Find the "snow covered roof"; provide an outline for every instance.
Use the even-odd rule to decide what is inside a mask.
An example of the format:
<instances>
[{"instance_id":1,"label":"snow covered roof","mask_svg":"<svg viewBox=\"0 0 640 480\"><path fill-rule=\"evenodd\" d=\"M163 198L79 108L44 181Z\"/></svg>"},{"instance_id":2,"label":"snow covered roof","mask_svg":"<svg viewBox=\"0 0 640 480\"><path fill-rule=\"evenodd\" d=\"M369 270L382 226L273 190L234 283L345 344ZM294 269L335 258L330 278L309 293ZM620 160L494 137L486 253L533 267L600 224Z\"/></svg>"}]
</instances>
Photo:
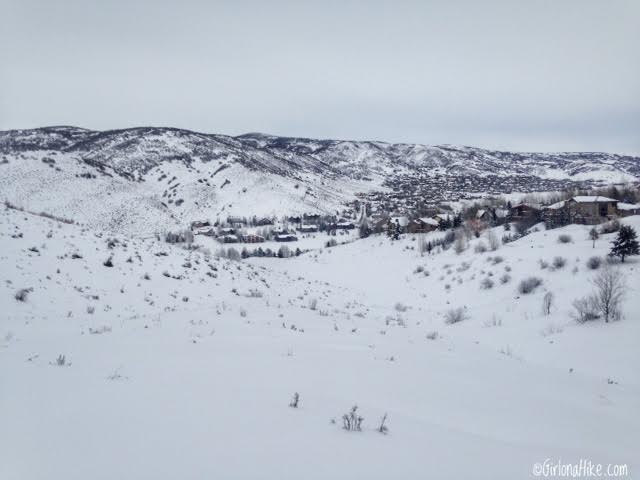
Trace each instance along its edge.
<instances>
[{"instance_id":1,"label":"snow covered roof","mask_svg":"<svg viewBox=\"0 0 640 480\"><path fill-rule=\"evenodd\" d=\"M407 225L409 222L407 217L405 216L398 216L394 217L391 217L391 222L395 224L396 223L403 227Z\"/></svg>"},{"instance_id":2,"label":"snow covered roof","mask_svg":"<svg viewBox=\"0 0 640 480\"><path fill-rule=\"evenodd\" d=\"M476 214L476 218L482 218L482 216L488 211L484 209L479 209Z\"/></svg>"},{"instance_id":3,"label":"snow covered roof","mask_svg":"<svg viewBox=\"0 0 640 480\"><path fill-rule=\"evenodd\" d=\"M434 226L438 226L439 224L440 223L436 220L432 218L424 217L422 217L418 220L426 224Z\"/></svg>"},{"instance_id":4,"label":"snow covered roof","mask_svg":"<svg viewBox=\"0 0 640 480\"><path fill-rule=\"evenodd\" d=\"M548 209L555 210L563 208L565 205L566 201L563 200L550 205L546 207Z\"/></svg>"},{"instance_id":5,"label":"snow covered roof","mask_svg":"<svg viewBox=\"0 0 640 480\"><path fill-rule=\"evenodd\" d=\"M640 203L638 204L631 204L623 202L618 202L617 208L620 210L640 210Z\"/></svg>"},{"instance_id":6,"label":"snow covered roof","mask_svg":"<svg viewBox=\"0 0 640 480\"><path fill-rule=\"evenodd\" d=\"M433 218L441 220L451 220L453 219L453 215L444 213L435 214Z\"/></svg>"},{"instance_id":7,"label":"snow covered roof","mask_svg":"<svg viewBox=\"0 0 640 480\"><path fill-rule=\"evenodd\" d=\"M617 200L606 197L600 196L576 196L571 199L572 200L578 203L588 203L609 202L617 202Z\"/></svg>"}]
</instances>

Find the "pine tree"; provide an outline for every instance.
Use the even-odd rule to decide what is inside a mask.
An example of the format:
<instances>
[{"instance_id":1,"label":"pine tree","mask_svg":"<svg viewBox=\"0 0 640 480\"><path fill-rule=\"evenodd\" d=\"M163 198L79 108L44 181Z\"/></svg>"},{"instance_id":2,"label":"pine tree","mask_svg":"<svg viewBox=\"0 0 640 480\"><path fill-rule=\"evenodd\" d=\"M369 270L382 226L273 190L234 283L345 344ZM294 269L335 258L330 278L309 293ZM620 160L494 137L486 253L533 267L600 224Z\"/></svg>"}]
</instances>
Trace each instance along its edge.
<instances>
[{"instance_id":1,"label":"pine tree","mask_svg":"<svg viewBox=\"0 0 640 480\"><path fill-rule=\"evenodd\" d=\"M640 255L640 247L637 239L637 235L635 231L631 226L621 226L616 239L612 243L613 245L609 254L609 256L616 256L620 258L623 263L626 256L635 255Z\"/></svg>"}]
</instances>

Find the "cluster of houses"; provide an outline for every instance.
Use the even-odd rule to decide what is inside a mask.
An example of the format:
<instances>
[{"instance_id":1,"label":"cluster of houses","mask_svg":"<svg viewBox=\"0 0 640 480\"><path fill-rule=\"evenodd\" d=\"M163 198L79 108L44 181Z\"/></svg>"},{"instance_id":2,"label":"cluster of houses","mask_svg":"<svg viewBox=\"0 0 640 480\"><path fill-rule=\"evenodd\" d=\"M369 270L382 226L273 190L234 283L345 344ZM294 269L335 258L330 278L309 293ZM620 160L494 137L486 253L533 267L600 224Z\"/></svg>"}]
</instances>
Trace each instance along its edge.
<instances>
[{"instance_id":1,"label":"cluster of houses","mask_svg":"<svg viewBox=\"0 0 640 480\"><path fill-rule=\"evenodd\" d=\"M467 222L478 227L490 225L498 225L508 222L530 221L534 222L545 222L549 229L572 223L577 224L596 225L620 217L640 214L640 204L629 204L610 198L602 196L575 196L568 199L548 205L543 205L527 203L509 204L503 208L486 207L479 209L472 215L465 218ZM408 216L398 215L379 219L378 223L374 223L374 230L385 231L396 229L401 233L423 233L455 227L461 223L461 218L449 212L440 212L429 216L425 216L412 219Z\"/></svg>"},{"instance_id":2,"label":"cluster of houses","mask_svg":"<svg viewBox=\"0 0 640 480\"><path fill-rule=\"evenodd\" d=\"M300 234L311 234L323 231L330 233L340 230L351 230L356 228L356 224L349 220L323 217L315 213L301 216L292 216L285 218L281 227L275 226L275 219L261 219L248 225L246 219L239 217L229 217L222 227L217 221L215 225L206 220L192 221L191 230L194 235L202 235L216 238L220 243L260 243L270 240L278 242L298 242ZM264 234L250 233L246 230L248 226L262 226Z\"/></svg>"}]
</instances>

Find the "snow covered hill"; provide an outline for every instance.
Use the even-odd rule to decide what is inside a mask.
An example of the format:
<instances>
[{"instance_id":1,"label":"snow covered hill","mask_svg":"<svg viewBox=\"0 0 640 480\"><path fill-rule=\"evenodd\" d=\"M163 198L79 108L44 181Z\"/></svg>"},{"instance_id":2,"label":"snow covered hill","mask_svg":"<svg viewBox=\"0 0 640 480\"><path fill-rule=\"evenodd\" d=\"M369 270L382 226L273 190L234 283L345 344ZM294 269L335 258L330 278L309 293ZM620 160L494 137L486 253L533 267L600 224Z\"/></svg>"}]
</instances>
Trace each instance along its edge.
<instances>
[{"instance_id":1,"label":"snow covered hill","mask_svg":"<svg viewBox=\"0 0 640 480\"><path fill-rule=\"evenodd\" d=\"M72 219L89 227L113 232L143 235L183 226L195 219L225 217L229 215L280 215L310 212L333 213L355 198L356 193L395 190L405 192L427 185L429 189L416 191L415 195L429 201L438 201L443 194L450 197L468 191L486 193L559 189L574 182L637 180L640 176L640 158L600 153L530 154L489 151L470 147L431 146L359 141L320 140L276 137L260 134L249 134L236 137L206 134L170 128L137 128L99 132L72 127L50 127L39 129L0 132L0 198L32 211L42 211Z\"/></svg>"},{"instance_id":2,"label":"snow covered hill","mask_svg":"<svg viewBox=\"0 0 640 480\"><path fill-rule=\"evenodd\" d=\"M5 413L0 431L0 478L11 480L67 479L334 478L531 479L534 463L550 461L626 464L631 478L638 469L640 382L639 375L640 262L634 257L617 266L626 278L628 288L621 321L579 324L571 318L572 302L592 290L591 280L600 272L587 266L590 256L604 257L614 234L602 235L593 248L584 225L529 234L494 251L476 252L479 243L487 244L487 231L458 256L453 249L421 257L417 250L418 236L407 235L397 242L378 236L285 259L254 258L240 263L217 259L204 248L186 249L148 239L136 239L5 208L0 213L0 409ZM343 431L342 415L356 405L364 418L362 432ZM530 276L540 277L541 285L528 294L519 293L518 282ZM461 307L464 320L454 324L444 322L448 312ZM543 297L553 292L550 313L543 313ZM622 220L640 231L640 216ZM298 409L288 406L295 391L301 395ZM376 431L385 412L388 435ZM571 236L568 244L557 241L560 234Z\"/></svg>"}]
</instances>

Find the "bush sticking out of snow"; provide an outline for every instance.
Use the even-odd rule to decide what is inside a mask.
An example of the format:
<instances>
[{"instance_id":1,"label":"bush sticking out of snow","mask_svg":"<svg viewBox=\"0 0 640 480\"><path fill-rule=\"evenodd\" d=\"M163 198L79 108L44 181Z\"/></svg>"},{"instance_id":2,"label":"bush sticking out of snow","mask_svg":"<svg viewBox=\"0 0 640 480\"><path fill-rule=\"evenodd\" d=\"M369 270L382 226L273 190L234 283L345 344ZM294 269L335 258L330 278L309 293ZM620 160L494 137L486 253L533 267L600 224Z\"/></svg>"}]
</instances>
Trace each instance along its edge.
<instances>
[{"instance_id":1,"label":"bush sticking out of snow","mask_svg":"<svg viewBox=\"0 0 640 480\"><path fill-rule=\"evenodd\" d=\"M542 284L542 280L538 277L529 277L522 280L518 287L518 291L522 294L528 294L533 292L536 288Z\"/></svg>"},{"instance_id":2,"label":"bush sticking out of snow","mask_svg":"<svg viewBox=\"0 0 640 480\"><path fill-rule=\"evenodd\" d=\"M113 263L113 258L111 255L108 259L103 262L103 265L110 268L114 266Z\"/></svg>"},{"instance_id":3,"label":"bush sticking out of snow","mask_svg":"<svg viewBox=\"0 0 640 480\"><path fill-rule=\"evenodd\" d=\"M600 233L605 234L615 233L615 232L619 231L621 225L619 221L617 219L609 222L604 223L600 228Z\"/></svg>"},{"instance_id":4,"label":"bush sticking out of snow","mask_svg":"<svg viewBox=\"0 0 640 480\"><path fill-rule=\"evenodd\" d=\"M379 426L377 430L378 430L378 432L386 435L388 432L388 428L385 424L385 423L387 419L387 413L385 413L382 418Z\"/></svg>"},{"instance_id":5,"label":"bush sticking out of snow","mask_svg":"<svg viewBox=\"0 0 640 480\"><path fill-rule=\"evenodd\" d=\"M567 261L566 258L559 256L554 257L554 258L552 263L554 268L559 269L563 268L566 264Z\"/></svg>"},{"instance_id":6,"label":"bush sticking out of snow","mask_svg":"<svg viewBox=\"0 0 640 480\"><path fill-rule=\"evenodd\" d=\"M575 310L572 315L578 323L583 323L599 319L600 315L597 305L597 301L593 295L591 295L575 300L572 304Z\"/></svg>"},{"instance_id":7,"label":"bush sticking out of snow","mask_svg":"<svg viewBox=\"0 0 640 480\"><path fill-rule=\"evenodd\" d=\"M289 407L294 408L298 408L299 404L300 397L298 392L295 392L291 401L289 404Z\"/></svg>"},{"instance_id":8,"label":"bush sticking out of snow","mask_svg":"<svg viewBox=\"0 0 640 480\"><path fill-rule=\"evenodd\" d=\"M511 277L507 272L500 277L500 283L503 284L510 282L511 278Z\"/></svg>"},{"instance_id":9,"label":"bush sticking out of snow","mask_svg":"<svg viewBox=\"0 0 640 480\"><path fill-rule=\"evenodd\" d=\"M554 296L552 292L546 292L543 298L543 305L542 309L544 315L550 315L552 305L553 305Z\"/></svg>"},{"instance_id":10,"label":"bush sticking out of snow","mask_svg":"<svg viewBox=\"0 0 640 480\"><path fill-rule=\"evenodd\" d=\"M437 340L439 337L439 333L436 331L432 331L426 334L426 338L429 340Z\"/></svg>"},{"instance_id":11,"label":"bush sticking out of snow","mask_svg":"<svg viewBox=\"0 0 640 480\"><path fill-rule=\"evenodd\" d=\"M19 290L15 293L14 298L18 301L22 302L26 302L29 294L33 289L31 288L24 288Z\"/></svg>"},{"instance_id":12,"label":"bush sticking out of snow","mask_svg":"<svg viewBox=\"0 0 640 480\"><path fill-rule=\"evenodd\" d=\"M343 423L343 429L350 431L361 431L361 426L363 421L363 417L359 416L357 412L358 406L354 405L351 409L349 413L345 413L342 417Z\"/></svg>"},{"instance_id":13,"label":"bush sticking out of snow","mask_svg":"<svg viewBox=\"0 0 640 480\"><path fill-rule=\"evenodd\" d=\"M469 317L464 307L459 307L457 308L451 309L445 312L445 324L453 324L461 322L468 319Z\"/></svg>"},{"instance_id":14,"label":"bush sticking out of snow","mask_svg":"<svg viewBox=\"0 0 640 480\"><path fill-rule=\"evenodd\" d=\"M591 270L595 270L599 269L602 264L602 258L598 256L593 256L588 259L586 263L587 267Z\"/></svg>"},{"instance_id":15,"label":"bush sticking out of snow","mask_svg":"<svg viewBox=\"0 0 640 480\"><path fill-rule=\"evenodd\" d=\"M494 284L494 282L493 280L489 278L486 278L481 281L480 286L481 289L486 290L493 288Z\"/></svg>"},{"instance_id":16,"label":"bush sticking out of snow","mask_svg":"<svg viewBox=\"0 0 640 480\"><path fill-rule=\"evenodd\" d=\"M572 242L572 238L570 235L566 234L562 234L558 236L558 242L560 243L567 244Z\"/></svg>"},{"instance_id":17,"label":"bush sticking out of snow","mask_svg":"<svg viewBox=\"0 0 640 480\"><path fill-rule=\"evenodd\" d=\"M399 312L405 312L407 311L409 307L400 302L397 302L394 306L395 310Z\"/></svg>"},{"instance_id":18,"label":"bush sticking out of snow","mask_svg":"<svg viewBox=\"0 0 640 480\"><path fill-rule=\"evenodd\" d=\"M474 252L477 253L485 253L487 250L487 248L485 244L481 242L474 247Z\"/></svg>"}]
</instances>

